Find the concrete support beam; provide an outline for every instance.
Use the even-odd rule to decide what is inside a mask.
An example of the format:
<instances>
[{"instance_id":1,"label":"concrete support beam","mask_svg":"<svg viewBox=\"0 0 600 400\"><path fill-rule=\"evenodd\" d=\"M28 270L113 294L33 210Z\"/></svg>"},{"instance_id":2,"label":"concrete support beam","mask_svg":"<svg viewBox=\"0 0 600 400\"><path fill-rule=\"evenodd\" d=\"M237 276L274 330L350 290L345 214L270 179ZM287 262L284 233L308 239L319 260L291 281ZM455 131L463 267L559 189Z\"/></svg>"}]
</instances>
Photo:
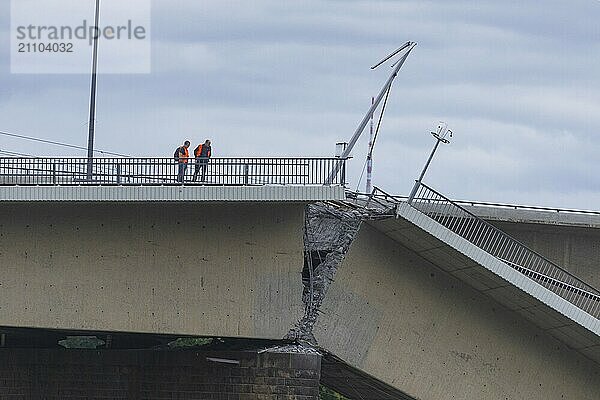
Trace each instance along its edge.
<instances>
[{"instance_id":1,"label":"concrete support beam","mask_svg":"<svg viewBox=\"0 0 600 400\"><path fill-rule=\"evenodd\" d=\"M281 339L303 314L301 268L303 261L302 235L305 203L194 203L142 203L2 203L0 207L0 294L3 300L0 306L0 326L106 331L168 333L214 336Z\"/></svg>"}]
</instances>

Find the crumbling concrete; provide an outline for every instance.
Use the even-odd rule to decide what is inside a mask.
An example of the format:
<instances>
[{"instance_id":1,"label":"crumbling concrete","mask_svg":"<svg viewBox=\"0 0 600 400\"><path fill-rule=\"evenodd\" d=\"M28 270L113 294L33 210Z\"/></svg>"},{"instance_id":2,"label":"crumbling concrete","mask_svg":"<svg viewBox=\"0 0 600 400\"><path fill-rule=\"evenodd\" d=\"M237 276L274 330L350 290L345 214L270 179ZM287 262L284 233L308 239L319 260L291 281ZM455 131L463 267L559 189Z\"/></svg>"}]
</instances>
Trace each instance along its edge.
<instances>
[{"instance_id":1,"label":"crumbling concrete","mask_svg":"<svg viewBox=\"0 0 600 400\"><path fill-rule=\"evenodd\" d=\"M286 339L305 341L315 345L317 344L312 331L320 312L320 308L325 298L330 284L334 279L336 272L348 251L359 229L363 216L357 211L339 208L322 203L308 205L306 211L305 234L304 240L305 250L305 258L303 274L304 289L303 294L303 302L305 306L305 314L296 325L287 335Z\"/></svg>"},{"instance_id":2,"label":"crumbling concrete","mask_svg":"<svg viewBox=\"0 0 600 400\"><path fill-rule=\"evenodd\" d=\"M321 352L315 348L309 345L299 344L287 344L289 345L274 346L258 351L258 353L272 353L295 354L300 354L315 355L322 356Z\"/></svg>"}]
</instances>

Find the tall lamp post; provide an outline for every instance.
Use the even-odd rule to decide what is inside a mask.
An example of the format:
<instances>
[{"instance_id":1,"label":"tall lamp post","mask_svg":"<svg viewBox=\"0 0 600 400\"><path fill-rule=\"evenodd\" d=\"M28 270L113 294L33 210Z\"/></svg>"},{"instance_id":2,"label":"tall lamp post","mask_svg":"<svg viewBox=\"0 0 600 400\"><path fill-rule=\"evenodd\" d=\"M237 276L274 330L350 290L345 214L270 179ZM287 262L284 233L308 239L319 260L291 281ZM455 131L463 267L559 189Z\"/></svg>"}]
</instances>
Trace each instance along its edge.
<instances>
[{"instance_id":1,"label":"tall lamp post","mask_svg":"<svg viewBox=\"0 0 600 400\"><path fill-rule=\"evenodd\" d=\"M96 0L95 23L93 50L93 52L91 86L90 103L89 122L88 148L87 149L87 180L90 181L93 179L93 164L94 144L95 124L96 102L97 73L98 53L99 23L100 0Z\"/></svg>"},{"instance_id":2,"label":"tall lamp post","mask_svg":"<svg viewBox=\"0 0 600 400\"><path fill-rule=\"evenodd\" d=\"M447 124L444 122L440 122L437 127L436 132L431 132L432 136L437 140L432 151L419 178L416 182L409 196L408 201L409 204L412 204L415 196L421 184L427 170L438 148L440 143L449 144L450 142L449 138L453 137L453 132L449 130Z\"/></svg>"}]
</instances>

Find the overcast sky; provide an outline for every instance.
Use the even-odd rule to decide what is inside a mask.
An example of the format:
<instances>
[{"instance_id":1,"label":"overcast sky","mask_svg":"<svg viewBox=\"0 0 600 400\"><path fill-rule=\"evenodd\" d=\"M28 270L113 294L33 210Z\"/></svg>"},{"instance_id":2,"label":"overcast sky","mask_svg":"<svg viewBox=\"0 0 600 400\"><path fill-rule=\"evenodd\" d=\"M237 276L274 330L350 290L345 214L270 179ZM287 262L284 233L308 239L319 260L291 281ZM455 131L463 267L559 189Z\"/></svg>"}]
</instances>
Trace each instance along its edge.
<instances>
[{"instance_id":1,"label":"overcast sky","mask_svg":"<svg viewBox=\"0 0 600 400\"><path fill-rule=\"evenodd\" d=\"M175 147L188 137L194 144L211 137L215 156L333 156L335 142L349 139L390 72L388 67L372 71L368 67L409 39L418 43L396 80L374 155L374 182L387 191L408 194L434 143L429 131L442 119L456 133L452 144L440 149L424 181L451 198L573 208L600 209L600 2L595 0L478 0L474 1L332 0L157 0L152 2L152 74L103 75L99 78L96 148L139 156L171 156ZM0 0L0 130L87 146L89 75L22 75L10 73L10 0ZM85 155L85 153L0 136L0 150L40 155ZM351 172L355 188L366 156L368 131L354 151Z\"/></svg>"}]
</instances>

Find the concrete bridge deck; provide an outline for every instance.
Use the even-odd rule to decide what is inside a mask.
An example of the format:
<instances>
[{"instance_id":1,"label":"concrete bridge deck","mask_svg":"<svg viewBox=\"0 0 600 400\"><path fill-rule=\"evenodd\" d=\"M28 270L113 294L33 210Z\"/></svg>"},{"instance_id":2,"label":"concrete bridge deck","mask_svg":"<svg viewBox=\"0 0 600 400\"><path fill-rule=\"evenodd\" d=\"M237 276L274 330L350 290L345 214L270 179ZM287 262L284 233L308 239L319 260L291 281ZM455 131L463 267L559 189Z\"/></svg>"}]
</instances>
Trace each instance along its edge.
<instances>
[{"instance_id":1,"label":"concrete bridge deck","mask_svg":"<svg viewBox=\"0 0 600 400\"><path fill-rule=\"evenodd\" d=\"M0 186L0 201L10 202L154 202L299 202L337 200L343 200L345 196L345 189L339 185L333 186L275 186L271 185L255 186L180 186L176 185L164 186L143 186Z\"/></svg>"}]
</instances>

